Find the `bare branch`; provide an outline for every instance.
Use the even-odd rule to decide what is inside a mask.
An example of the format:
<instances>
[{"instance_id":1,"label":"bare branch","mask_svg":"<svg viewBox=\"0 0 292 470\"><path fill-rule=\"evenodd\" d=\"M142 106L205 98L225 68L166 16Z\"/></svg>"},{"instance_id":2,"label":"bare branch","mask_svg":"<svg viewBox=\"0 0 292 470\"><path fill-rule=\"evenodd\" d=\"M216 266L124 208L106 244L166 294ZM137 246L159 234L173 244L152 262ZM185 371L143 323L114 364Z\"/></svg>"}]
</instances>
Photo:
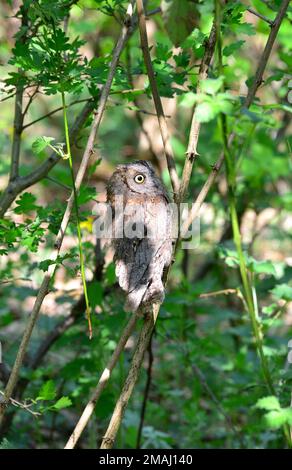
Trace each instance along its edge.
<instances>
[{"instance_id":1,"label":"bare branch","mask_svg":"<svg viewBox=\"0 0 292 470\"><path fill-rule=\"evenodd\" d=\"M152 348L152 342L153 334L155 330L153 329L150 339L148 347L148 359L147 378L144 392L143 401L141 409L139 426L137 436L137 442L136 447L138 450L141 446L141 441L144 423L146 411L147 400L148 400L151 383L152 377L152 369L154 358Z\"/></svg>"},{"instance_id":2,"label":"bare branch","mask_svg":"<svg viewBox=\"0 0 292 470\"><path fill-rule=\"evenodd\" d=\"M131 315L130 319L122 333L119 341L114 351L101 375L97 385L79 420L64 449L73 449L78 441L83 431L87 425L92 414L95 408L97 402L102 392L106 386L111 376L111 373L115 366L126 344L136 325L137 319L137 315Z\"/></svg>"},{"instance_id":3,"label":"bare branch","mask_svg":"<svg viewBox=\"0 0 292 470\"><path fill-rule=\"evenodd\" d=\"M28 123L23 126L23 130L46 118L51 116L56 113L60 111L62 111L63 107L59 107L34 120ZM76 104L78 104L86 102L93 101L93 99L91 98L87 98L85 99L75 100L67 105L66 108L68 108Z\"/></svg>"},{"instance_id":4,"label":"bare branch","mask_svg":"<svg viewBox=\"0 0 292 470\"><path fill-rule=\"evenodd\" d=\"M16 180L19 174L19 162L20 152L21 136L23 128L22 129L23 119L22 107L23 97L23 85L18 85L16 90L15 101L14 123L13 126L13 139L12 146L11 161L10 176L9 181L11 182Z\"/></svg>"},{"instance_id":5,"label":"bare branch","mask_svg":"<svg viewBox=\"0 0 292 470\"><path fill-rule=\"evenodd\" d=\"M193 112L187 152L183 170L179 193L179 201L181 202L184 200L191 176L193 165L195 160L198 155L197 151L197 147L199 136L201 124L197 119L196 112L196 105ZM216 40L216 34L215 25L213 22L213 25L207 42L206 42L204 55L201 63L198 78L197 88L196 92L199 93L201 81L208 77L208 70L214 53Z\"/></svg>"},{"instance_id":6,"label":"bare branch","mask_svg":"<svg viewBox=\"0 0 292 470\"><path fill-rule=\"evenodd\" d=\"M248 11L252 14L258 17L269 24L271 26L273 25L273 21L261 14L249 7L248 6L247 11Z\"/></svg>"},{"instance_id":7,"label":"bare branch","mask_svg":"<svg viewBox=\"0 0 292 470\"><path fill-rule=\"evenodd\" d=\"M145 317L144 322L135 350L130 369L120 396L117 402L107 430L102 440L101 449L108 449L112 448L126 408L139 374L145 351L149 343L150 339L159 311L160 305L158 304L153 305L153 310L151 314Z\"/></svg>"},{"instance_id":8,"label":"bare branch","mask_svg":"<svg viewBox=\"0 0 292 470\"><path fill-rule=\"evenodd\" d=\"M253 82L251 86L248 91L248 94L245 101L245 107L249 108L256 94L258 87L261 85L264 72L270 55L278 32L287 10L290 2L289 0L283 0L277 15L271 27L271 30L264 50L261 56Z\"/></svg>"},{"instance_id":9,"label":"bare branch","mask_svg":"<svg viewBox=\"0 0 292 470\"><path fill-rule=\"evenodd\" d=\"M177 173L172 149L170 143L169 134L161 100L157 86L149 50L148 40L145 15L143 3L143 0L137 0L136 2L137 6L138 20L141 42L141 46L149 80L155 105L160 130L164 148L166 158L174 195L177 195L179 188L179 179Z\"/></svg>"}]
</instances>

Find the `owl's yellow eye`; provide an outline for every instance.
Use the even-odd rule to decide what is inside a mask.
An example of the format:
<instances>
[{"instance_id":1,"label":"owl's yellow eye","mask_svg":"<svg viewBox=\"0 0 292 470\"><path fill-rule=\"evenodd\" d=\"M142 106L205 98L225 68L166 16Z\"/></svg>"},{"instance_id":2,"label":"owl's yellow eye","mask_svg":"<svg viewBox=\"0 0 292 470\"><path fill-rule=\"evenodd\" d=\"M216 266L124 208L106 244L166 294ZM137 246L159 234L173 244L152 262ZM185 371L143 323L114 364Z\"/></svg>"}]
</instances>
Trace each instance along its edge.
<instances>
[{"instance_id":1,"label":"owl's yellow eye","mask_svg":"<svg viewBox=\"0 0 292 470\"><path fill-rule=\"evenodd\" d=\"M134 177L134 181L139 184L142 184L144 182L145 178L143 174L138 174Z\"/></svg>"}]
</instances>

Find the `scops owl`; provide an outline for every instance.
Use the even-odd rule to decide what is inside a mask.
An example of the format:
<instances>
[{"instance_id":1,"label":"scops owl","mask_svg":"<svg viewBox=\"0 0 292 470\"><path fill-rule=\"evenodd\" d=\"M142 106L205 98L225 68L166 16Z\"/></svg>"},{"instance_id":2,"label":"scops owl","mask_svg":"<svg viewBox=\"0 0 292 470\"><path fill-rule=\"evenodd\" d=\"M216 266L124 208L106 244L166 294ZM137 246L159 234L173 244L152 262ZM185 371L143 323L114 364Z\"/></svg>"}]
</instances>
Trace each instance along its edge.
<instances>
[{"instance_id":1,"label":"scops owl","mask_svg":"<svg viewBox=\"0 0 292 470\"><path fill-rule=\"evenodd\" d=\"M126 293L125 311L145 313L154 302L162 302L164 298L164 288L162 279L164 270L171 262L172 254L172 234L171 223L172 213L169 205L170 201L166 190L161 181L156 175L154 169L150 163L145 161L137 161L132 163L118 165L107 185L107 201L111 209L113 224L112 244L115 252L114 259L116 266L116 273L120 286Z\"/></svg>"}]
</instances>

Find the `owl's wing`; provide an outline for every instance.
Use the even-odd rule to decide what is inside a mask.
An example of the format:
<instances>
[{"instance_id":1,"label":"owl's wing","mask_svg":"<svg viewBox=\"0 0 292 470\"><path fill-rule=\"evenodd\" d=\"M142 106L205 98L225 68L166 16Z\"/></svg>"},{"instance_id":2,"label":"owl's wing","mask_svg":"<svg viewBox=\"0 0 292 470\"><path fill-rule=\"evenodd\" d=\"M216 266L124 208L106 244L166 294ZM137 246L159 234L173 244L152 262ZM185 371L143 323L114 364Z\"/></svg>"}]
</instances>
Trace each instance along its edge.
<instances>
[{"instance_id":1,"label":"owl's wing","mask_svg":"<svg viewBox=\"0 0 292 470\"><path fill-rule=\"evenodd\" d=\"M143 238L124 238L117 241L115 251L116 273L121 287L127 294L126 310L135 312L140 307L145 306L154 302L161 302L164 297L164 289L162 278L164 268L170 264L172 253L172 243L169 232L170 220L170 214L165 200L163 198L162 206L152 205L145 203L141 209L140 214L144 224L147 237ZM132 222L131 218L125 220L125 225Z\"/></svg>"}]
</instances>

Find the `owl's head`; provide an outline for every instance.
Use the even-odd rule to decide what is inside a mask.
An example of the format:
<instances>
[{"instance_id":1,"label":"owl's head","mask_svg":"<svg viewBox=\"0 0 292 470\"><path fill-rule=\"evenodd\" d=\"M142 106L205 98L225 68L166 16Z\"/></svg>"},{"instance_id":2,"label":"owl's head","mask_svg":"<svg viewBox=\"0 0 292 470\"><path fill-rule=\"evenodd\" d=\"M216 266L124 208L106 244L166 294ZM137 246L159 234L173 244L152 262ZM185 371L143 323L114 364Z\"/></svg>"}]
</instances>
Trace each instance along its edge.
<instances>
[{"instance_id":1,"label":"owl's head","mask_svg":"<svg viewBox=\"0 0 292 470\"><path fill-rule=\"evenodd\" d=\"M154 196L157 195L161 195L168 199L166 190L162 182L156 175L152 164L146 161L142 160L140 161L136 161L131 163L118 165L115 171L109 181L108 186L108 192L115 195L120 194L126 195L129 192Z\"/></svg>"}]
</instances>

